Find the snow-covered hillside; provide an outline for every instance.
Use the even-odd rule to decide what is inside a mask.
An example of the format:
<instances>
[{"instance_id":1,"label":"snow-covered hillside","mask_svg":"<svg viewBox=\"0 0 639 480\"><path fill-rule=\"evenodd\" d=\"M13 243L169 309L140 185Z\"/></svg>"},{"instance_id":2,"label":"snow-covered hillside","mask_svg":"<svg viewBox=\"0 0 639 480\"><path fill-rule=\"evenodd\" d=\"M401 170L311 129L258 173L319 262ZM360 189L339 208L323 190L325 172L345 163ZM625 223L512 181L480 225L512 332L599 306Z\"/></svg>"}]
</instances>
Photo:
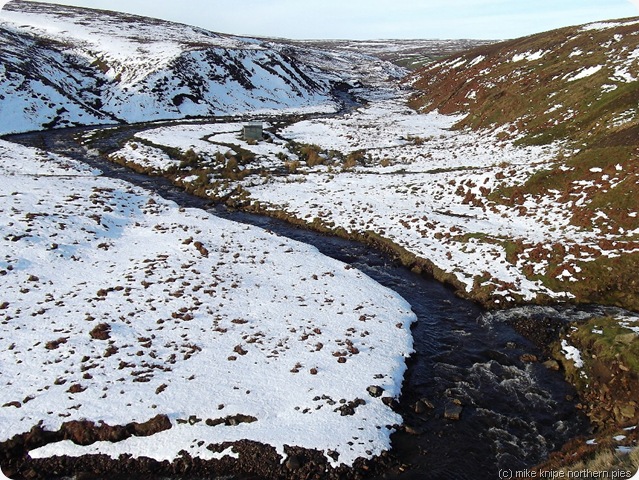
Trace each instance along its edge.
<instances>
[{"instance_id":1,"label":"snow-covered hillside","mask_svg":"<svg viewBox=\"0 0 639 480\"><path fill-rule=\"evenodd\" d=\"M338 107L333 94L335 85L354 80L351 66L354 54L322 52L269 42L217 34L189 26L117 13L14 0L0 12L0 134L76 125L143 121L278 110L313 111L333 111ZM381 60L359 55L362 71L385 77L403 75L403 70Z\"/></svg>"}]
</instances>

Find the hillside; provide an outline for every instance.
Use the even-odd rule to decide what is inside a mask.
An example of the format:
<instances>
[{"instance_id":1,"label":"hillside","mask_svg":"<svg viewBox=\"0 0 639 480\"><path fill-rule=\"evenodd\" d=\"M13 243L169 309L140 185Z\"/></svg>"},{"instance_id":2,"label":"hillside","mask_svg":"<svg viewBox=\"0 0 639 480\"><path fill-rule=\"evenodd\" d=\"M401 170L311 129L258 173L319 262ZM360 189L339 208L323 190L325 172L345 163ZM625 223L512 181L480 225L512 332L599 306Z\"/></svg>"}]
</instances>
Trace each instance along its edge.
<instances>
[{"instance_id":1,"label":"hillside","mask_svg":"<svg viewBox=\"0 0 639 480\"><path fill-rule=\"evenodd\" d=\"M586 254L587 246L569 248L564 241L552 245L550 254L539 248L535 255L547 256L554 265L594 255L596 260L585 264L587 271L578 271L578 281L571 290L583 301L610 301L639 308L636 298L639 288L634 274L639 270L638 239L639 218L637 214L639 186L639 19L626 19L563 29L476 49L422 69L406 81L420 91L412 97L410 104L422 113L434 111L459 117L455 128L494 132L501 139L514 141L519 145L561 145L559 153L551 163L523 181L495 187L486 200L521 209L523 214L534 205L551 203L569 212L571 225L599 235L599 244L605 251L613 246L622 249L614 255ZM547 278L546 283L556 289L557 284ZM519 256L521 247L512 252ZM505 170L501 177L510 176Z\"/></svg>"},{"instance_id":2,"label":"hillside","mask_svg":"<svg viewBox=\"0 0 639 480\"><path fill-rule=\"evenodd\" d=\"M378 40L286 40L286 42L300 47L305 46L325 50L342 52L346 51L370 55L411 70L416 69L451 55L483 45L494 43L494 41L463 39L438 40L434 39L386 39Z\"/></svg>"},{"instance_id":3,"label":"hillside","mask_svg":"<svg viewBox=\"0 0 639 480\"><path fill-rule=\"evenodd\" d=\"M7 119L0 127L0 133L7 133L79 125L146 121L204 116L291 110L298 112L313 111L334 111L339 108L335 89L348 89L355 54L297 51L290 45L218 34L189 26L118 13L15 0L3 9L0 18L0 39L4 47L0 50L0 117ZM403 70L381 60L369 58L364 62L359 58L357 63L367 63L367 70L385 79L404 75Z\"/></svg>"},{"instance_id":4,"label":"hillside","mask_svg":"<svg viewBox=\"0 0 639 480\"><path fill-rule=\"evenodd\" d=\"M506 133L511 136L522 137L520 141L531 144L546 144L558 139L570 138L590 145L601 144L604 137L608 146L628 145L637 127L637 114L639 70L639 18L565 28L524 38L478 48L424 68L411 77L410 83L421 92L412 98L412 105L422 111L438 110L445 114L462 114L466 116L460 125L476 128L493 128L507 126Z\"/></svg>"}]
</instances>

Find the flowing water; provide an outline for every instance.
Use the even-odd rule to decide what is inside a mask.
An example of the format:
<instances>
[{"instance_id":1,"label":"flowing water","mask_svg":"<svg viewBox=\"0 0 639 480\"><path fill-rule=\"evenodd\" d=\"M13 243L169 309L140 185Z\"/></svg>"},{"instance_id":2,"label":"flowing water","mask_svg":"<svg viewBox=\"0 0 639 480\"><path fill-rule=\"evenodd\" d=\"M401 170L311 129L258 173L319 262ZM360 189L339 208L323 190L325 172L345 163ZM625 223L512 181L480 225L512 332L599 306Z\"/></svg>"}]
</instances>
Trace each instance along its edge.
<instances>
[{"instance_id":1,"label":"flowing water","mask_svg":"<svg viewBox=\"0 0 639 480\"><path fill-rule=\"evenodd\" d=\"M418 318L413 330L415 354L410 358L399 409L412 433L398 432L393 437L394 452L408 468L386 474L383 478L414 479L471 479L496 478L500 469L522 470L539 462L569 439L587 432L588 424L575 408L572 389L565 383L560 373L548 370L538 362L530 363L521 360L522 354L542 355L532 343L515 332L502 317L484 311L473 303L457 298L452 290L429 278L412 273L388 257L360 244L294 227L283 222L260 216L228 211L176 189L163 179L137 174L116 165L106 164L99 156L90 154L73 142L72 132L57 131L14 136L10 140L68 155L101 169L105 175L125 180L154 191L183 206L204 208L232 220L252 224L317 247L323 253L358 268L377 281L401 294L412 306ZM462 406L459 420L445 419L446 409ZM414 407L418 401L422 403L418 414Z\"/></svg>"},{"instance_id":2,"label":"flowing water","mask_svg":"<svg viewBox=\"0 0 639 480\"><path fill-rule=\"evenodd\" d=\"M400 410L413 433L400 432L393 437L394 452L411 467L406 472L396 475L387 474L384 478L413 479L460 479L497 478L500 469L523 470L538 463L568 440L587 431L588 424L575 410L574 392L559 372L549 371L540 363L525 363L519 358L525 354L543 356L537 347L513 330L507 323L508 317L489 314L473 303L458 298L451 289L430 278L415 274L381 254L363 245L295 228L279 221L252 215L235 213L229 217L235 220L254 224L317 247L324 254L353 265L377 281L402 295L411 305L418 319L412 330L415 352L409 362L409 369L405 378ZM463 408L459 421L447 420L444 416L446 409L459 402ZM513 315L520 319L539 310L533 307L527 310L517 310ZM418 414L413 407L419 401L433 406ZM559 311L541 309L540 315L559 316Z\"/></svg>"}]
</instances>

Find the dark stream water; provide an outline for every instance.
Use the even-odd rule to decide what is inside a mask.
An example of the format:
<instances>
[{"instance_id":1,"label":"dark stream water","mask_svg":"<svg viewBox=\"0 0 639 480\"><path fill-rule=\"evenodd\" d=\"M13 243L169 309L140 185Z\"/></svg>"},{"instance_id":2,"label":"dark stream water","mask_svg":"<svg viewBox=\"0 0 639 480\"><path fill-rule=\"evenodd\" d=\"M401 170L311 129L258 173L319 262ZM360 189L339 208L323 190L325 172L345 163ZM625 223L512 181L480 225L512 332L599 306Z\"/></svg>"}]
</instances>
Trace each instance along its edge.
<instances>
[{"instance_id":1,"label":"dark stream water","mask_svg":"<svg viewBox=\"0 0 639 480\"><path fill-rule=\"evenodd\" d=\"M176 189L163 179L137 174L119 166L105 163L99 156L90 154L72 141L73 130L11 136L11 141L39 147L76 158L102 170L105 175L125 180L153 191L183 206L205 208L232 220L252 224L317 247L324 254L355 266L377 281L401 294L412 306L419 320L413 327L415 353L410 360L399 409L413 433L399 432L393 436L394 452L408 468L403 472L391 471L382 478L413 479L483 479L498 478L499 469L521 470L536 464L569 439L587 432L588 424L575 410L572 389L564 381L560 373L548 370L539 363L524 363L519 358L524 354L543 356L533 344L518 334L506 323L495 319L473 303L457 298L452 290L429 278L412 273L389 258L363 245L293 227L283 222L259 216L226 211ZM458 421L444 419L445 409L455 401L464 407ZM418 399L433 406L418 414L413 408ZM131 135L130 131L116 135L117 139Z\"/></svg>"}]
</instances>

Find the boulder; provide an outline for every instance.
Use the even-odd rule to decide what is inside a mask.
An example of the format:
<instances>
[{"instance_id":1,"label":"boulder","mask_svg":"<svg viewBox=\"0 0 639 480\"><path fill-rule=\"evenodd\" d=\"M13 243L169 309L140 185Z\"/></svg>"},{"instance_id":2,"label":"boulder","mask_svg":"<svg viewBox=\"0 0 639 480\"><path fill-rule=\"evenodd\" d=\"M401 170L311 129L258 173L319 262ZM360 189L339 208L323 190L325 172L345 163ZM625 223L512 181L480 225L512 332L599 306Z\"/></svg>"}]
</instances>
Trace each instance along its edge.
<instances>
[{"instance_id":1,"label":"boulder","mask_svg":"<svg viewBox=\"0 0 639 480\"><path fill-rule=\"evenodd\" d=\"M370 386L367 388L367 392L373 397L381 397L384 392L383 388L379 386Z\"/></svg>"},{"instance_id":2,"label":"boulder","mask_svg":"<svg viewBox=\"0 0 639 480\"><path fill-rule=\"evenodd\" d=\"M463 410L463 406L453 402L448 402L445 408L444 415L444 419L455 421L460 421Z\"/></svg>"}]
</instances>

